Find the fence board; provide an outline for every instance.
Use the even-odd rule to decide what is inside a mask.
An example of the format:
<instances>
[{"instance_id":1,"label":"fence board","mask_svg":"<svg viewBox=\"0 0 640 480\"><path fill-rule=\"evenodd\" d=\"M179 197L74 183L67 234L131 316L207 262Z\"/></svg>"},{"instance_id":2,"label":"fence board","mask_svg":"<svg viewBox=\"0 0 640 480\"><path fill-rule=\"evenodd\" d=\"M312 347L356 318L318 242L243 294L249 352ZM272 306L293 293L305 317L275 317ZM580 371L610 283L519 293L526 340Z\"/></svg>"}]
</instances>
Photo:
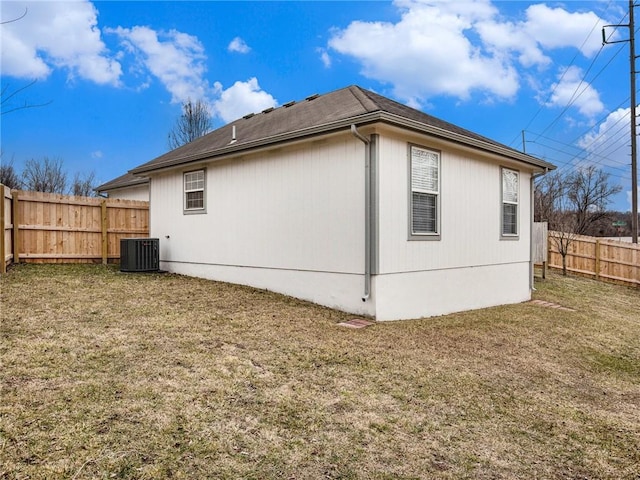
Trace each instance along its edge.
<instances>
[{"instance_id":1,"label":"fence board","mask_svg":"<svg viewBox=\"0 0 640 480\"><path fill-rule=\"evenodd\" d=\"M576 236L570 244L566 260L568 271L602 280L631 285L640 286L640 245L614 240L583 236ZM562 269L562 258L552 238L559 234L550 230L549 235L549 267Z\"/></svg>"},{"instance_id":2,"label":"fence board","mask_svg":"<svg viewBox=\"0 0 640 480\"><path fill-rule=\"evenodd\" d=\"M0 225L2 225L2 236L0 246L0 259L2 263L0 270L2 273L6 272L7 265L10 264L13 258L12 235L13 224L12 219L12 195L10 189L4 185L0 184L2 192L0 206Z\"/></svg>"},{"instance_id":3,"label":"fence board","mask_svg":"<svg viewBox=\"0 0 640 480\"><path fill-rule=\"evenodd\" d=\"M548 222L533 222L532 239L532 260L535 265L542 265L542 277L546 278L547 263L548 251L547 253L548 244L547 240L548 236Z\"/></svg>"},{"instance_id":4,"label":"fence board","mask_svg":"<svg viewBox=\"0 0 640 480\"><path fill-rule=\"evenodd\" d=\"M149 203L145 201L68 196L38 192L12 191L4 187L4 202L2 206L4 229L4 244L0 256L4 255L5 264L20 260L32 263L114 263L119 261L120 253L120 239L130 237L143 237L149 235Z\"/></svg>"}]
</instances>

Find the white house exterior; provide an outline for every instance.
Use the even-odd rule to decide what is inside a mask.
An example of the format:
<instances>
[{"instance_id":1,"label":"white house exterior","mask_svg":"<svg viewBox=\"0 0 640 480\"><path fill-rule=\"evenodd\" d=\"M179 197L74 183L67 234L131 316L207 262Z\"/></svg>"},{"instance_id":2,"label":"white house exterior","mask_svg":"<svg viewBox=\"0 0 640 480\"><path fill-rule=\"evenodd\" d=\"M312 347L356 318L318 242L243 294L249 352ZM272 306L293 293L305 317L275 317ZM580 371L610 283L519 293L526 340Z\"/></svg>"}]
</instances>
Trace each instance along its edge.
<instances>
[{"instance_id":1,"label":"white house exterior","mask_svg":"<svg viewBox=\"0 0 640 480\"><path fill-rule=\"evenodd\" d=\"M553 167L549 164L365 90L354 86L243 118L131 171L150 178L150 234L160 239L160 267L172 272L264 288L379 320L418 318L529 300L531 292L530 274L531 178Z\"/></svg>"}]
</instances>

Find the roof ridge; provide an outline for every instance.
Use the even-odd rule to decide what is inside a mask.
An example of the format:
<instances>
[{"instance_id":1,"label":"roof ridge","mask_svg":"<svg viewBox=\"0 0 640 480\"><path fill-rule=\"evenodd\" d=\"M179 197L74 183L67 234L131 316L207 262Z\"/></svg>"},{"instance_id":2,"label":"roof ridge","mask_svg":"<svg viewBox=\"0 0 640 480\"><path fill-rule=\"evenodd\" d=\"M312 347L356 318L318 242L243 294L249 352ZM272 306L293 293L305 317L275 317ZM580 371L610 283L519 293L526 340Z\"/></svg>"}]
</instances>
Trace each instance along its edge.
<instances>
[{"instance_id":1,"label":"roof ridge","mask_svg":"<svg viewBox=\"0 0 640 480\"><path fill-rule=\"evenodd\" d=\"M361 87L357 85L353 85L347 88L360 103L367 112L370 112L382 110L381 106L366 94L366 91Z\"/></svg>"}]
</instances>

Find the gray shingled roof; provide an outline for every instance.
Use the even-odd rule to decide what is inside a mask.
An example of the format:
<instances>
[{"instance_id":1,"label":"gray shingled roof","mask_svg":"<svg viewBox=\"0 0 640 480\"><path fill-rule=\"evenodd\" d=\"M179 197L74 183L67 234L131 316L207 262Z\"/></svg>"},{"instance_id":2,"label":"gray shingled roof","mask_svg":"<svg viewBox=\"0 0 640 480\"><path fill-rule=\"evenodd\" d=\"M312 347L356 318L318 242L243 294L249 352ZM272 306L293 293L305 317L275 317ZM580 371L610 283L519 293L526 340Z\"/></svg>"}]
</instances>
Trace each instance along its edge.
<instances>
[{"instance_id":1,"label":"gray shingled roof","mask_svg":"<svg viewBox=\"0 0 640 480\"><path fill-rule=\"evenodd\" d=\"M207 159L211 159L266 146L347 129L353 124L360 126L375 122L389 123L517 160L542 168L554 169L553 165L482 136L357 86L350 86L322 95L313 95L300 102L290 102L278 108L267 109L260 113L247 115L187 144L165 154L132 170L132 174L145 174L156 170L178 166ZM237 141L231 142L234 128Z\"/></svg>"},{"instance_id":2,"label":"gray shingled roof","mask_svg":"<svg viewBox=\"0 0 640 480\"><path fill-rule=\"evenodd\" d=\"M131 173L127 173L101 185L94 189L95 191L100 192L108 191L114 189L146 184L150 181L148 178L137 176Z\"/></svg>"}]
</instances>

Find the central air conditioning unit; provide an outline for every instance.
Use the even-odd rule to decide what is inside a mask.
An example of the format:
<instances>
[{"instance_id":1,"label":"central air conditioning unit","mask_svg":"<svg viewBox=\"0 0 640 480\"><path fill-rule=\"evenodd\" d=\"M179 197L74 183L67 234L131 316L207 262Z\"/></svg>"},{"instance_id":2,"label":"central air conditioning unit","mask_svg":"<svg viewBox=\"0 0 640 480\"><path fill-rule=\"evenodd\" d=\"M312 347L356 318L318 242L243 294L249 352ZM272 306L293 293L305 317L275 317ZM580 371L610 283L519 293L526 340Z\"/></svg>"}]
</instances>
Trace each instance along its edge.
<instances>
[{"instance_id":1,"label":"central air conditioning unit","mask_svg":"<svg viewBox=\"0 0 640 480\"><path fill-rule=\"evenodd\" d=\"M154 272L159 271L159 238L127 238L120 241L120 272Z\"/></svg>"}]
</instances>

